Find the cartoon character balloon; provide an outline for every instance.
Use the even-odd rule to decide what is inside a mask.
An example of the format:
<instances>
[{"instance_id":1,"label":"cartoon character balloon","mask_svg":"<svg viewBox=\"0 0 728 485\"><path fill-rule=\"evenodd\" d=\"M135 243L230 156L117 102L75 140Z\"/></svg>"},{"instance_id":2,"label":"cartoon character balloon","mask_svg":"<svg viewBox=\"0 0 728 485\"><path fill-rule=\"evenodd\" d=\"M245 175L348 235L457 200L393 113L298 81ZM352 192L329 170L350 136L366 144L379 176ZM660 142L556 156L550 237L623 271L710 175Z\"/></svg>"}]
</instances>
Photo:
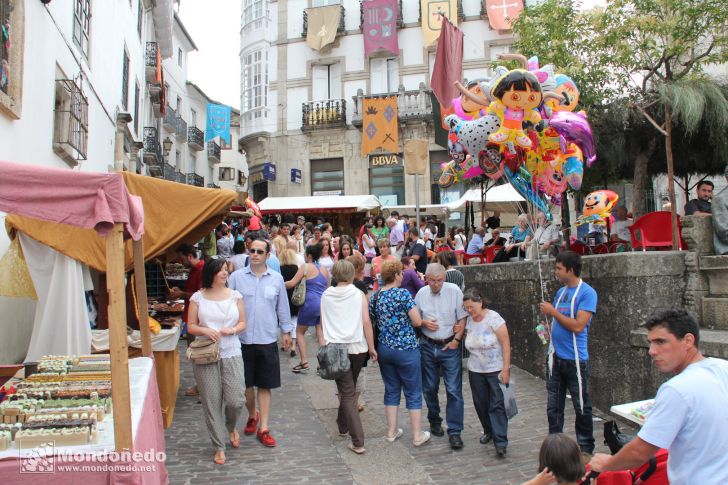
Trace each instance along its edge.
<instances>
[{"instance_id":1,"label":"cartoon character balloon","mask_svg":"<svg viewBox=\"0 0 728 485\"><path fill-rule=\"evenodd\" d=\"M256 217L261 218L262 216L259 207L256 202L252 199L248 197L247 199L246 197L245 204L246 208L251 209Z\"/></svg>"},{"instance_id":2,"label":"cartoon character balloon","mask_svg":"<svg viewBox=\"0 0 728 485\"><path fill-rule=\"evenodd\" d=\"M502 116L502 121L500 129L488 137L491 142L502 144L512 141L524 148L531 148L533 143L523 130L523 122L530 122L535 125L541 121L541 115L535 110L542 103L542 93L540 84L535 74L523 69L516 69L509 72L495 83L492 92L492 96L495 100L491 105L491 110Z\"/></svg>"},{"instance_id":3,"label":"cartoon character balloon","mask_svg":"<svg viewBox=\"0 0 728 485\"><path fill-rule=\"evenodd\" d=\"M605 221L611 214L611 210L617 202L619 198L618 194L610 190L600 190L588 194L583 206L582 215L577 218L576 225L591 223L598 225L606 225Z\"/></svg>"}]
</instances>

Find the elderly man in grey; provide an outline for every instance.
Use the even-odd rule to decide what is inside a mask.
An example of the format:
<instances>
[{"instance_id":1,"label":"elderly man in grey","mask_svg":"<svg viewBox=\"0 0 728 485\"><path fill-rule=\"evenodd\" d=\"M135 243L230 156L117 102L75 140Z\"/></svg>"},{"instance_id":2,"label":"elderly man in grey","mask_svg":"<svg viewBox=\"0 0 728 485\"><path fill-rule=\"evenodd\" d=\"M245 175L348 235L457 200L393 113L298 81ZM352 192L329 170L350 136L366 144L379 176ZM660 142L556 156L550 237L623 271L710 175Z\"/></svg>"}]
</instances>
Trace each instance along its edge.
<instances>
[{"instance_id":1,"label":"elderly man in grey","mask_svg":"<svg viewBox=\"0 0 728 485\"><path fill-rule=\"evenodd\" d=\"M714 243L715 254L720 255L728 253L728 186L712 197L712 212L714 235L713 239ZM728 166L725 167L724 175L728 182Z\"/></svg>"},{"instance_id":2,"label":"elderly man in grey","mask_svg":"<svg viewBox=\"0 0 728 485\"><path fill-rule=\"evenodd\" d=\"M447 400L446 412L447 428L451 448L457 450L463 448L463 442L460 436L463 429L464 417L464 403L462 391L462 352L460 348L467 314L463 307L463 293L457 285L445 281L445 269L439 262L427 265L425 279L428 284L419 290L415 298L415 303L422 316L422 333L420 345L423 393L428 409L428 419L432 436L444 436L438 394L441 372L444 378ZM454 331L457 324L459 331Z\"/></svg>"}]
</instances>

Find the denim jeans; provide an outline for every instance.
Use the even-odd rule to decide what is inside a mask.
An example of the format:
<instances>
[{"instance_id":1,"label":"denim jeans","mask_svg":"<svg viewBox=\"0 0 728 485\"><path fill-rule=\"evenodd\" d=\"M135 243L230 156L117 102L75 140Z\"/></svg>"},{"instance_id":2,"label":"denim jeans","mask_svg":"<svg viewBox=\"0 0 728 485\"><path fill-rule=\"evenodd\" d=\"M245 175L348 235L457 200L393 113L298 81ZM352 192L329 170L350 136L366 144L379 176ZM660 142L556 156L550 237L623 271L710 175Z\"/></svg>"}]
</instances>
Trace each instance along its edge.
<instances>
[{"instance_id":1,"label":"denim jeans","mask_svg":"<svg viewBox=\"0 0 728 485\"><path fill-rule=\"evenodd\" d=\"M554 355L553 369L547 381L547 412L550 434L563 432L564 422L564 414L567 389L570 394L576 414L575 423L575 429L578 445L583 452L592 454L595 446L593 431L592 409L588 392L588 381L590 368L588 362L580 361L580 367L582 379L583 414L580 409L578 384L575 361L562 359Z\"/></svg>"},{"instance_id":2,"label":"denim jeans","mask_svg":"<svg viewBox=\"0 0 728 485\"><path fill-rule=\"evenodd\" d=\"M468 372L469 381L475 409L485 434L491 435L495 446L499 448L507 448L508 442L507 434L508 428L508 419L506 414L503 393L500 387L498 376L499 372L489 373Z\"/></svg>"},{"instance_id":3,"label":"denim jeans","mask_svg":"<svg viewBox=\"0 0 728 485\"><path fill-rule=\"evenodd\" d=\"M463 429L464 413L464 401L462 391L462 353L460 348L452 350L442 350L443 345L437 345L422 337L421 347L423 394L428 408L428 421L432 424L441 424L443 420L440 416L440 408L438 396L440 376L441 369L444 379L447 399L446 412L447 428L448 435L460 435Z\"/></svg>"},{"instance_id":4,"label":"denim jeans","mask_svg":"<svg viewBox=\"0 0 728 485\"><path fill-rule=\"evenodd\" d=\"M384 396L384 406L399 406L402 391L404 391L407 410L419 410L422 406L422 377L420 367L420 349L408 350L399 350L393 349L384 344L380 343L377 347L379 367L385 389Z\"/></svg>"}]
</instances>

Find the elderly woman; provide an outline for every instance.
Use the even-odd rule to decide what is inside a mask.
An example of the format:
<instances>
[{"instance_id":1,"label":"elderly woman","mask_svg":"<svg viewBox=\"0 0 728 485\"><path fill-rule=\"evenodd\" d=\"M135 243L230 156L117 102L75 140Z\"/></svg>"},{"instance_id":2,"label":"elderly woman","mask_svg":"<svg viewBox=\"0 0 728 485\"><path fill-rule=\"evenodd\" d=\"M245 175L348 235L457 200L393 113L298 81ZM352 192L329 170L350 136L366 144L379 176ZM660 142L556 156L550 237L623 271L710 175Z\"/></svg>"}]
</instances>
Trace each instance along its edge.
<instances>
[{"instance_id":1,"label":"elderly woman","mask_svg":"<svg viewBox=\"0 0 728 485\"><path fill-rule=\"evenodd\" d=\"M391 249L389 241L387 238L381 238L377 240L377 246L380 252L380 256L373 258L371 265L371 276L373 280L373 289L376 291L381 284L379 276L380 271L383 264L388 261L395 261L398 259L391 254Z\"/></svg>"},{"instance_id":2,"label":"elderly woman","mask_svg":"<svg viewBox=\"0 0 728 485\"><path fill-rule=\"evenodd\" d=\"M531 230L528 226L528 217L525 213L518 216L518 223L511 231L511 236L505 246L498 252L493 261L495 263L508 262L510 258L517 257L521 255L525 257L525 251L526 247L532 238L533 234Z\"/></svg>"},{"instance_id":3,"label":"elderly woman","mask_svg":"<svg viewBox=\"0 0 728 485\"><path fill-rule=\"evenodd\" d=\"M536 217L537 226L532 238L527 245L527 252L526 259L531 260L551 254L555 254L558 250L558 246L560 239L559 227L548 220L546 216L543 212L539 212Z\"/></svg>"},{"instance_id":4,"label":"elderly woman","mask_svg":"<svg viewBox=\"0 0 728 485\"><path fill-rule=\"evenodd\" d=\"M188 320L188 332L200 338L210 339L219 343L220 360L209 364L194 364L193 370L203 407L208 432L215 448L214 463L220 465L225 464L225 430L229 434L230 445L237 449L240 445L240 437L237 430L245 404L243 381L244 371L240 344L237 335L246 329L244 306L241 293L226 287L228 275L226 262L221 258L207 260L202 271L202 288L190 297Z\"/></svg>"},{"instance_id":5,"label":"elderly woman","mask_svg":"<svg viewBox=\"0 0 728 485\"><path fill-rule=\"evenodd\" d=\"M510 380L511 351L508 331L504 320L498 313L487 308L487 302L480 293L472 291L463 297L463 307L469 315L466 324L465 348L471 353L468 362L468 373L473 402L483 430L483 435L480 439L480 444L486 444L493 440L498 458L505 458L508 443L507 435L508 421L505 409L504 396L499 384L508 385Z\"/></svg>"},{"instance_id":6,"label":"elderly woman","mask_svg":"<svg viewBox=\"0 0 728 485\"><path fill-rule=\"evenodd\" d=\"M385 388L384 402L388 428L385 440L393 442L402 436L403 430L397 427L397 417L402 391L404 392L407 407L409 414L414 446L421 446L430 440L430 432L421 430L422 385L421 361L419 343L413 327L420 327L422 323L419 312L408 292L399 287L403 278L403 267L399 261L387 261L382 265L381 274L384 286L370 298L369 311L379 331L377 346L380 371Z\"/></svg>"},{"instance_id":7,"label":"elderly woman","mask_svg":"<svg viewBox=\"0 0 728 485\"><path fill-rule=\"evenodd\" d=\"M350 434L352 441L347 447L355 453L364 454L364 434L357 404L357 383L360 372L369 357L376 361L377 355L374 345L372 328L369 316L366 296L354 285L355 269L351 262L341 259L335 263L332 269L333 276L337 283L337 287L329 287L321 297L321 317L322 335L319 339L320 346L330 343L348 344L350 368L344 375L336 380L338 394L340 398L337 419L339 434L343 436Z\"/></svg>"}]
</instances>

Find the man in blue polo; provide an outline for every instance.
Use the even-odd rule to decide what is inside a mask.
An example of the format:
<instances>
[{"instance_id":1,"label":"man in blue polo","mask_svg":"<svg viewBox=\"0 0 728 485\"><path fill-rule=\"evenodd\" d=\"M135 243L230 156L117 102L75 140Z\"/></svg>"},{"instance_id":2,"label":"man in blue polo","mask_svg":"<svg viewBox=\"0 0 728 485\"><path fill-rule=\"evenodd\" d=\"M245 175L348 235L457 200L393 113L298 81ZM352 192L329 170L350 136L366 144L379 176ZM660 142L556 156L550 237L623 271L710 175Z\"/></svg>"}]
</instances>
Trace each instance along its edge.
<instances>
[{"instance_id":1,"label":"man in blue polo","mask_svg":"<svg viewBox=\"0 0 728 485\"><path fill-rule=\"evenodd\" d=\"M564 412L567 390L571 395L576 412L575 427L577 442L582 452L587 455L593 455L595 445L593 433L592 410L588 392L589 364L587 347L589 326L597 306L597 292L580 278L582 264L581 256L571 251L564 251L557 256L555 266L555 274L560 283L566 285L557 292L554 304L544 302L540 303L540 310L546 316L551 318L551 336L549 348L547 391L547 413L550 433L563 433L564 419Z\"/></svg>"},{"instance_id":2,"label":"man in blue polo","mask_svg":"<svg viewBox=\"0 0 728 485\"><path fill-rule=\"evenodd\" d=\"M280 364L277 346L279 327L282 335L284 349L288 350L291 343L291 333L294 328L292 324L286 290L282 276L268 268L266 263L270 250L269 242L257 238L249 246L249 255L250 265L236 271L229 277L228 284L231 289L239 291L243 297L246 316L247 328L239 335L242 345L246 392L246 402L249 418L243 433L250 435L257 432L257 438L264 446L273 447L277 444L269 432L269 420L271 400L271 390L281 386ZM258 412L256 412L255 400L257 387Z\"/></svg>"}]
</instances>

